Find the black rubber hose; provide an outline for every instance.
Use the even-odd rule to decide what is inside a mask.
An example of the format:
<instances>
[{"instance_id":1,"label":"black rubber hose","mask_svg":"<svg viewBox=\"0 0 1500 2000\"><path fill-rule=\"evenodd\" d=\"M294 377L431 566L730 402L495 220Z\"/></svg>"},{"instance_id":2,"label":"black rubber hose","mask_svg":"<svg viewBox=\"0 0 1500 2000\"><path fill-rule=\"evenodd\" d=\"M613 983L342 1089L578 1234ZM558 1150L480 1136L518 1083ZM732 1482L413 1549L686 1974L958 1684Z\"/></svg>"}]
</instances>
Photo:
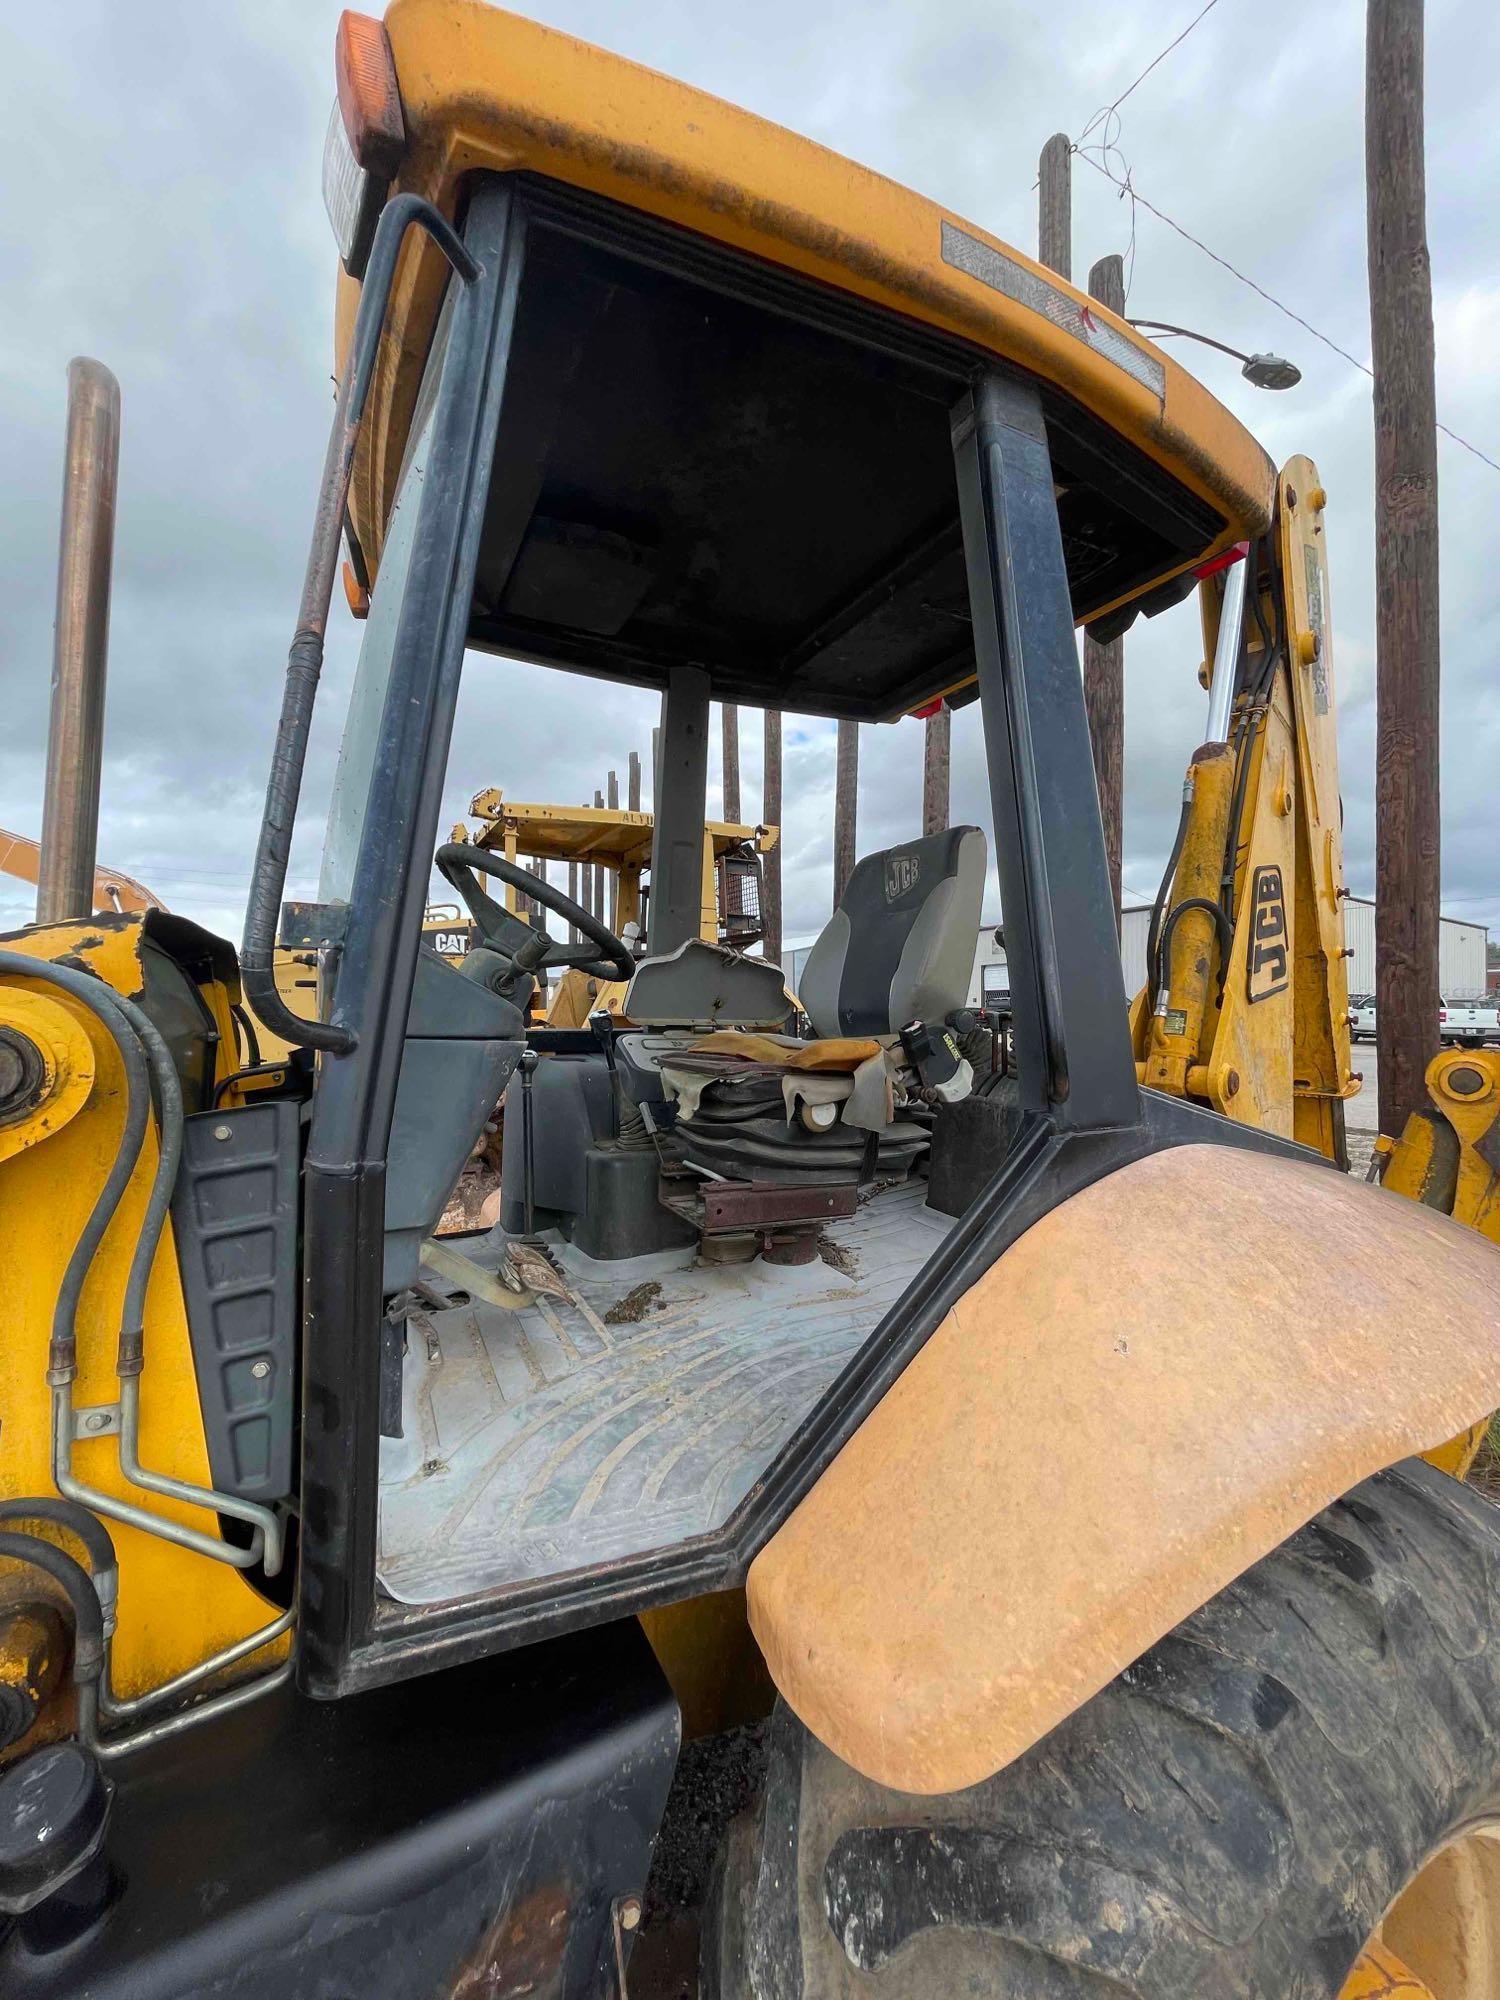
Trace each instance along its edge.
<instances>
[{"instance_id":1,"label":"black rubber hose","mask_svg":"<svg viewBox=\"0 0 1500 2000\"><path fill-rule=\"evenodd\" d=\"M0 1556L31 1566L51 1577L65 1590L73 1610L75 1635L73 1671L75 1685L99 1681L104 1661L103 1615L99 1599L88 1573L75 1559L46 1541L20 1533L0 1532Z\"/></svg>"},{"instance_id":2,"label":"black rubber hose","mask_svg":"<svg viewBox=\"0 0 1500 2000\"><path fill-rule=\"evenodd\" d=\"M149 1107L149 1085L145 1053L134 1036L124 1029L113 989L96 977L18 953L0 950L0 975L30 977L64 991L90 1009L110 1033L124 1065L127 1105L119 1149L66 1267L55 1303L49 1361L49 1382L58 1387L70 1382L76 1372L76 1317L81 1293L99 1246L135 1169L144 1139Z\"/></svg>"},{"instance_id":3,"label":"black rubber hose","mask_svg":"<svg viewBox=\"0 0 1500 2000\"><path fill-rule=\"evenodd\" d=\"M155 1078L159 1128L158 1161L131 1260L122 1312L118 1366L120 1374L139 1373L143 1362L145 1296L156 1252L177 1180L183 1137L183 1107L180 1081L169 1049L153 1022L134 1002L116 994L116 1003L129 1029L133 1029L143 1045Z\"/></svg>"},{"instance_id":4,"label":"black rubber hose","mask_svg":"<svg viewBox=\"0 0 1500 2000\"><path fill-rule=\"evenodd\" d=\"M216 1109L224 1096L232 1089L258 1077L282 1076L288 1073L292 1066L289 1058L283 1062L262 1062L238 1069L221 1079L214 1089L213 1102Z\"/></svg>"},{"instance_id":5,"label":"black rubber hose","mask_svg":"<svg viewBox=\"0 0 1500 2000\"><path fill-rule=\"evenodd\" d=\"M258 1036L252 1014L242 1004L234 1003L230 1009L245 1038L246 1050L246 1065L252 1069L257 1068L262 1060Z\"/></svg>"},{"instance_id":6,"label":"black rubber hose","mask_svg":"<svg viewBox=\"0 0 1500 2000\"><path fill-rule=\"evenodd\" d=\"M71 1534L82 1544L89 1558L89 1566L94 1575L117 1569L117 1556L112 1537L102 1521L80 1503L59 1497L28 1496L0 1502L0 1524L43 1522L60 1528Z\"/></svg>"},{"instance_id":7,"label":"black rubber hose","mask_svg":"<svg viewBox=\"0 0 1500 2000\"><path fill-rule=\"evenodd\" d=\"M1148 977L1152 987L1147 999L1154 1005L1159 986L1156 975L1159 961L1159 943L1161 926L1183 847L1192 803L1192 793L1185 788L1178 824L1170 853L1153 906L1147 941L1146 958Z\"/></svg>"},{"instance_id":8,"label":"black rubber hose","mask_svg":"<svg viewBox=\"0 0 1500 2000\"><path fill-rule=\"evenodd\" d=\"M77 1341L72 1329L81 1288L102 1236L139 1157L149 1100L146 1075L147 1062L155 1082L159 1119L158 1159L128 1272L121 1319L119 1373L138 1373L142 1363L145 1295L156 1250L175 1185L181 1153L183 1118L181 1087L174 1062L162 1036L143 1010L99 978L18 954L0 952L0 973L23 968L83 1000L109 1030L124 1063L128 1082L127 1137L135 1137L128 1170L120 1178L120 1192L112 1187L125 1155L123 1146L66 1271L54 1320L54 1346L58 1337L59 1315L66 1305L74 1361ZM94 1226L107 1199L110 1206L95 1236Z\"/></svg>"},{"instance_id":9,"label":"black rubber hose","mask_svg":"<svg viewBox=\"0 0 1500 2000\"><path fill-rule=\"evenodd\" d=\"M1164 924L1160 944L1160 960L1156 970L1155 987L1159 993L1165 984L1172 938L1178 920L1190 911L1198 910L1210 915L1214 920L1220 944L1219 992L1222 993L1233 943L1233 929L1221 905L1206 898L1195 897L1186 899L1174 907Z\"/></svg>"},{"instance_id":10,"label":"black rubber hose","mask_svg":"<svg viewBox=\"0 0 1500 2000\"><path fill-rule=\"evenodd\" d=\"M1264 661L1260 676L1242 712L1237 743L1237 763L1221 878L1221 891L1226 915L1232 927L1235 919L1235 880L1237 869L1239 831L1253 753L1256 711L1267 698L1282 655L1279 637L1266 625L1259 588L1251 591L1251 603L1264 645ZM1258 574L1258 553L1252 552L1252 560L1256 561Z\"/></svg>"}]
</instances>

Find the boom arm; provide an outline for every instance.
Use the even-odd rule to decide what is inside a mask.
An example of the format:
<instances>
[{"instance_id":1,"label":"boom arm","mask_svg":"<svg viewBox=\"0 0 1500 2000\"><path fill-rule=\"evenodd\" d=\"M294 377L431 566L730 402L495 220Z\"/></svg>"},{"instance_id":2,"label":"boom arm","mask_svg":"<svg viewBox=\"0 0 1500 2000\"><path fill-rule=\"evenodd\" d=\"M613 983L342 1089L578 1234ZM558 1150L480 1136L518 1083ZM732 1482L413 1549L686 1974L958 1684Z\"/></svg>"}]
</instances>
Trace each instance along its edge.
<instances>
[{"instance_id":1,"label":"boom arm","mask_svg":"<svg viewBox=\"0 0 1500 2000\"><path fill-rule=\"evenodd\" d=\"M134 913L167 907L140 883L119 871L97 866L94 873L93 908L99 913ZM38 882L40 862L39 842L0 828L0 872L33 886Z\"/></svg>"},{"instance_id":2,"label":"boom arm","mask_svg":"<svg viewBox=\"0 0 1500 2000\"><path fill-rule=\"evenodd\" d=\"M1335 701L1324 522L1325 496L1312 461L1298 456L1281 471L1271 534L1248 549L1243 590L1215 577L1201 584L1204 631L1220 697L1210 714L1224 718L1225 738L1199 746L1188 769L1179 837L1150 930L1146 986L1131 1010L1138 1074L1152 1088L1208 1103L1229 1117L1292 1137L1344 1163L1343 1102L1361 1088L1350 1059Z\"/></svg>"}]
</instances>

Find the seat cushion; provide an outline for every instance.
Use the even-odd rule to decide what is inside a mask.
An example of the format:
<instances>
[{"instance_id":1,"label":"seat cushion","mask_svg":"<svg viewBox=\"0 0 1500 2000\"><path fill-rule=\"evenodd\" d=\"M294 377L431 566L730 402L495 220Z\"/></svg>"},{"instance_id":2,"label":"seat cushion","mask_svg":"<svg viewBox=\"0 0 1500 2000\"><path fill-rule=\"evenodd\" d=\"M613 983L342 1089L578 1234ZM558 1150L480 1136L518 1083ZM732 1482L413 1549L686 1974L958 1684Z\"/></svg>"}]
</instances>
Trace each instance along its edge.
<instances>
[{"instance_id":1,"label":"seat cushion","mask_svg":"<svg viewBox=\"0 0 1500 2000\"><path fill-rule=\"evenodd\" d=\"M700 1037L691 1044L691 1052L797 1071L850 1074L881 1051L881 1043L873 1037L838 1037L806 1042L784 1037L750 1034L730 1029Z\"/></svg>"}]
</instances>

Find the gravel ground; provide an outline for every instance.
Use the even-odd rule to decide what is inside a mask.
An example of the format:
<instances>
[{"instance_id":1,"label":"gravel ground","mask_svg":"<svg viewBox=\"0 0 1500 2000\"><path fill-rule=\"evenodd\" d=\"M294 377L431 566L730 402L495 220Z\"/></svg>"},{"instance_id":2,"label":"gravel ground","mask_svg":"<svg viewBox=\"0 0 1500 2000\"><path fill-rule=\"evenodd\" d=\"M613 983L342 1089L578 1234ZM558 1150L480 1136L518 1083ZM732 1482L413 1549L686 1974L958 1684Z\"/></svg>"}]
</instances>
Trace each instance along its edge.
<instances>
[{"instance_id":1,"label":"gravel ground","mask_svg":"<svg viewBox=\"0 0 1500 2000\"><path fill-rule=\"evenodd\" d=\"M628 1966L631 2000L694 2000L698 1992L698 1955L701 1915L715 1858L730 1821L752 1804L764 1765L763 1724L698 1739L683 1748L653 1856L641 1929Z\"/></svg>"},{"instance_id":2,"label":"gravel ground","mask_svg":"<svg viewBox=\"0 0 1500 2000\"><path fill-rule=\"evenodd\" d=\"M1374 1044L1355 1043L1351 1052L1353 1069L1363 1073L1363 1088L1359 1095L1345 1103L1345 1120L1350 1173L1363 1179L1369 1166L1374 1141L1379 1131L1379 1112L1376 1056Z\"/></svg>"}]
</instances>

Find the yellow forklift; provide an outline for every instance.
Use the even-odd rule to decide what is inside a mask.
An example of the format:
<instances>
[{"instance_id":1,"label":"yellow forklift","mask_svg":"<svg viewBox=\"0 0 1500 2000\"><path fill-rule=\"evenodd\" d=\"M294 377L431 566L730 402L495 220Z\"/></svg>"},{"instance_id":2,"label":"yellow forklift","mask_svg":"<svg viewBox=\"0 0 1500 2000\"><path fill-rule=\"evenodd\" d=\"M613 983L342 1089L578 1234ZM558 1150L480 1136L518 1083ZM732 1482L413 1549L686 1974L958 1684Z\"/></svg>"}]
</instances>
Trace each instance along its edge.
<instances>
[{"instance_id":1,"label":"yellow forklift","mask_svg":"<svg viewBox=\"0 0 1500 2000\"><path fill-rule=\"evenodd\" d=\"M642 1995L656 1942L697 1905L703 2000L1006 1994L1045 2000L1332 2000L1387 1990L1461 2000L1500 1989L1499 1516L1433 1462L1500 1402L1500 1250L1445 1210L1494 1159L1492 1059L1449 1081L1475 1113L1452 1177L1392 1149L1381 1189L1342 1171L1339 1110L1348 1093L1331 631L1315 474L1272 462L1210 393L1137 331L974 223L721 102L474 0L399 0L340 22L325 187L340 257L337 402L239 949L165 913L89 912L0 941L0 1222L9 1306L0 1357L0 1990L8 2000L405 2000ZM701 936L709 702L894 720L942 695L979 703L994 820L864 855L808 960L799 1036L777 970ZM526 877L545 929L487 895L507 858L438 826L459 683L516 657L657 692L662 715L644 954L555 884ZM1075 643L1198 590L1210 639L1206 725L1140 1004L1126 1007ZM282 905L340 543L369 606L313 901ZM449 1189L502 1088L511 1091L500 1224L441 1287L422 1258ZM1016 1075L1003 1092L976 1068L966 987L990 868L1003 901ZM627 984L623 1013L568 1031L528 1023L538 979L569 968ZM253 1095L232 1034L239 999L308 1057ZM422 941L433 857L479 931L458 965ZM277 948L316 955L315 1019L286 1008ZM727 1742L743 1747L734 1782L702 1783Z\"/></svg>"}]
</instances>

